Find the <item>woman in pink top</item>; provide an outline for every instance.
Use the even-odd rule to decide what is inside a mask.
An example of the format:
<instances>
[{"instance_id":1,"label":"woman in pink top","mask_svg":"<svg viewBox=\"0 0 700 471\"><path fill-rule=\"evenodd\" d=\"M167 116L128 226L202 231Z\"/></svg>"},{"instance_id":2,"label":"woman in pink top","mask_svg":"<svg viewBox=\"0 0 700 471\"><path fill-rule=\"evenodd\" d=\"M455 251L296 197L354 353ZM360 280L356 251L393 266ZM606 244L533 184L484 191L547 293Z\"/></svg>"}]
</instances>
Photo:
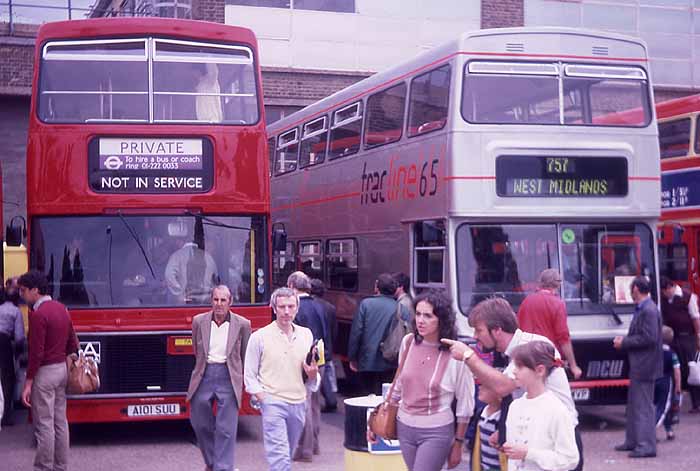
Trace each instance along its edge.
<instances>
[{"instance_id":1,"label":"woman in pink top","mask_svg":"<svg viewBox=\"0 0 700 471\"><path fill-rule=\"evenodd\" d=\"M403 341L400 355L409 348L404 367L395 387L392 402L400 402L397 419L397 431L403 457L409 471L439 471L447 460L449 469L457 466L461 460L465 431L474 408L474 382L472 374L463 362L453 359L448 348L439 343L441 338L456 339L455 318L450 299L441 291L431 290L419 295L415 301L414 334L407 335ZM457 398L456 415L452 410L452 402ZM455 414L457 426L455 431Z\"/></svg>"}]
</instances>

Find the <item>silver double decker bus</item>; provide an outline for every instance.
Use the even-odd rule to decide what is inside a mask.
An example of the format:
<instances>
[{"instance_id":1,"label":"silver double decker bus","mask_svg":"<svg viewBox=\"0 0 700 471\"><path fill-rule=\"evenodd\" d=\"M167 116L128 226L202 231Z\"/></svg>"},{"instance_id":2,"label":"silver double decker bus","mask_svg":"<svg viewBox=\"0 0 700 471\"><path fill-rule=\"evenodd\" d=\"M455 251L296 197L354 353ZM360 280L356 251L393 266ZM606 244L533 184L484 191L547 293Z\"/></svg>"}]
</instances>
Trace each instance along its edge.
<instances>
[{"instance_id":1,"label":"silver double decker bus","mask_svg":"<svg viewBox=\"0 0 700 471\"><path fill-rule=\"evenodd\" d=\"M377 274L402 271L410 275L413 294L430 287L446 289L454 301L460 336L470 337L469 312L476 303L489 296L503 296L517 309L526 295L535 290L538 274L545 268L557 268L563 275L562 287L574 349L584 376L571 384L579 404L624 403L628 374L625 355L612 349L612 337L626 333L635 308L628 289L635 275L657 276L655 225L660 213L659 153L646 46L641 40L614 34L562 28L516 28L471 32L336 93L268 127L273 222L287 229L287 249L273 254L273 278L281 285L292 270L299 269L326 282L328 297L337 307L340 337L336 351L344 354L349 330L359 300L372 294Z\"/></svg>"}]
</instances>

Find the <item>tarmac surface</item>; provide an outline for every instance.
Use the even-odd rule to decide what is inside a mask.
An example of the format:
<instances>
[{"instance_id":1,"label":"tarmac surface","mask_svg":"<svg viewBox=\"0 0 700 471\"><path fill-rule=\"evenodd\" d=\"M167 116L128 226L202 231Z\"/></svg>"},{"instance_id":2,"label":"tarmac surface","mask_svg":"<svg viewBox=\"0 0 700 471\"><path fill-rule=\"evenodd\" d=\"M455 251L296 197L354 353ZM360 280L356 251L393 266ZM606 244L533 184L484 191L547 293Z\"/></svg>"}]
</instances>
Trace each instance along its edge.
<instances>
[{"instance_id":1,"label":"tarmac surface","mask_svg":"<svg viewBox=\"0 0 700 471\"><path fill-rule=\"evenodd\" d=\"M140 423L81 425L71 427L70 470L113 471L156 471L203 470L204 466L188 421L161 421ZM676 439L668 442L662 429L657 430L659 441L657 458L631 459L624 453L614 451L613 446L622 442L624 435L624 407L582 408L580 420L584 445L585 469L590 471L609 470L700 470L700 414L689 414L685 408L681 415L681 422L676 428ZM18 424L0 430L0 471L16 471L31 470L34 452L31 425L26 422L27 414L25 410L16 416ZM322 414L321 441L321 454L315 457L312 463L293 463L294 470L344 470L344 416L342 408L337 413ZM260 416L242 416L239 421L238 440L236 451L236 468L240 471L267 470L263 449ZM469 470L467 455L456 469L464 471Z\"/></svg>"}]
</instances>

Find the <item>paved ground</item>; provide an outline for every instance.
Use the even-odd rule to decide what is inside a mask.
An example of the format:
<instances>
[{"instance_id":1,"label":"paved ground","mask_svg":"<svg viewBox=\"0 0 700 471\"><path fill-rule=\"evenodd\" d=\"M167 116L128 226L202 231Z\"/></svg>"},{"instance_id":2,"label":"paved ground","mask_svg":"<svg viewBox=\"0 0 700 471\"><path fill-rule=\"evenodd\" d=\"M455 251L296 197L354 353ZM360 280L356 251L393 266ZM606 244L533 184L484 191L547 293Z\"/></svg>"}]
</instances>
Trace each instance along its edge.
<instances>
[{"instance_id":1,"label":"paved ground","mask_svg":"<svg viewBox=\"0 0 700 471\"><path fill-rule=\"evenodd\" d=\"M75 427L72 431L71 463L70 470L113 471L157 471L202 470L203 466L199 452L193 442L192 433L187 422L161 422L157 423L95 425ZM654 459L632 460L624 454L612 450L612 446L622 441L624 430L624 409L618 406L582 410L582 425L586 464L585 469L590 471L609 470L697 470L700 462L700 415L681 414L681 423L677 428L677 439L671 442L663 440L659 443L658 457ZM295 463L294 470L343 470L344 414L323 414L322 435L322 454L312 463ZM2 429L0 433L0 471L30 470L33 456L31 426L25 423ZM240 421L236 465L240 471L267 470L262 447L260 417L242 417ZM458 469L464 471L468 469L465 461ZM663 433L659 430L658 436L663 439Z\"/></svg>"}]
</instances>

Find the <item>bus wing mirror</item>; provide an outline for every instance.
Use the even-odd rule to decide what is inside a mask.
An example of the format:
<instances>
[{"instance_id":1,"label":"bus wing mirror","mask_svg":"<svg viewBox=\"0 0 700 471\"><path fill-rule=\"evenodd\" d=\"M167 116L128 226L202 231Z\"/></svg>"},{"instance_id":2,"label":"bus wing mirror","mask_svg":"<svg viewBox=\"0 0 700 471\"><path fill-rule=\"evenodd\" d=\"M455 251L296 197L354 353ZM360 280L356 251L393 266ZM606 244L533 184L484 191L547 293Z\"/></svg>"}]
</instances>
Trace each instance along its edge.
<instances>
[{"instance_id":1,"label":"bus wing mirror","mask_svg":"<svg viewBox=\"0 0 700 471\"><path fill-rule=\"evenodd\" d=\"M25 219L21 216L16 216L11 219L10 224L6 228L6 232L5 241L7 246L18 247L22 245L22 240L27 237L26 223ZM20 222L16 223L17 219Z\"/></svg>"},{"instance_id":2,"label":"bus wing mirror","mask_svg":"<svg viewBox=\"0 0 700 471\"><path fill-rule=\"evenodd\" d=\"M272 236L272 245L273 251L281 252L286 250L287 240L287 234L284 225L280 227L273 227Z\"/></svg>"}]
</instances>

